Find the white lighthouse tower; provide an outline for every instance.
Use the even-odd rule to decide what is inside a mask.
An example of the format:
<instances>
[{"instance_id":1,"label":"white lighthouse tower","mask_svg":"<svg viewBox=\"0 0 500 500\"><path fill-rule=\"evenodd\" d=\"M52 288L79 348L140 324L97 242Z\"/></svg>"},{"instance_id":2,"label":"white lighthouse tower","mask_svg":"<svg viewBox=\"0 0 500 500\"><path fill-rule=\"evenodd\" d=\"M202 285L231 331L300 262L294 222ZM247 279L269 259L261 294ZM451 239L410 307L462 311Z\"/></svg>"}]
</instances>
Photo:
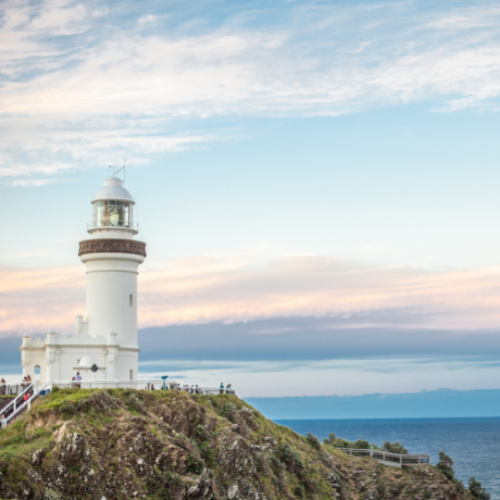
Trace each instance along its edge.
<instances>
[{"instance_id":1,"label":"white lighthouse tower","mask_svg":"<svg viewBox=\"0 0 500 500\"><path fill-rule=\"evenodd\" d=\"M138 365L137 320L137 284L138 266L143 262L146 255L145 243L132 239L137 233L137 224L134 220L134 201L131 195L123 186L123 181L114 176L104 181L104 187L97 193L92 202L92 222L89 223L88 231L93 237L80 242L79 257L86 266L87 283L86 298L86 321L77 317L77 328L86 329L86 333L92 338L108 335L114 336L114 342L118 347L118 362L107 366L107 379L132 380L137 379Z\"/></svg>"},{"instance_id":2,"label":"white lighthouse tower","mask_svg":"<svg viewBox=\"0 0 500 500\"><path fill-rule=\"evenodd\" d=\"M92 201L92 219L87 228L91 237L80 242L78 255L86 267L87 284L86 295L86 316L76 316L76 336L60 336L51 330L45 339L34 338L29 335L24 336L21 348L23 369L23 375L34 375L38 368L41 382L68 382L79 372L84 386L99 387L138 387L138 357L139 349L137 339L137 284L138 268L146 256L146 243L132 239L138 232L138 226L134 219L134 201L131 195L123 186L123 181L114 175L105 180L103 188L97 193Z\"/></svg>"}]
</instances>

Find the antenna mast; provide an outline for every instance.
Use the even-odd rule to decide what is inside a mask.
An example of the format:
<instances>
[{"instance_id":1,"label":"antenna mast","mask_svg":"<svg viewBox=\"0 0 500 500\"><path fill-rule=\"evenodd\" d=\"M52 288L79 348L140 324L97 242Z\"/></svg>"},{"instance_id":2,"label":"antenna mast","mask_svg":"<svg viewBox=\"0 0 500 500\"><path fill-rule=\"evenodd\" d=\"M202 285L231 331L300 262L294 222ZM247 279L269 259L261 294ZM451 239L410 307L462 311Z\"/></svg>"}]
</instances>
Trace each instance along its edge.
<instances>
[{"instance_id":1,"label":"antenna mast","mask_svg":"<svg viewBox=\"0 0 500 500\"><path fill-rule=\"evenodd\" d=\"M108 168L112 170L112 174L114 178L119 172L123 171L123 181L125 184L126 178L126 161L124 158L124 162L123 167L119 168L121 169L116 170L114 163L108 166Z\"/></svg>"}]
</instances>

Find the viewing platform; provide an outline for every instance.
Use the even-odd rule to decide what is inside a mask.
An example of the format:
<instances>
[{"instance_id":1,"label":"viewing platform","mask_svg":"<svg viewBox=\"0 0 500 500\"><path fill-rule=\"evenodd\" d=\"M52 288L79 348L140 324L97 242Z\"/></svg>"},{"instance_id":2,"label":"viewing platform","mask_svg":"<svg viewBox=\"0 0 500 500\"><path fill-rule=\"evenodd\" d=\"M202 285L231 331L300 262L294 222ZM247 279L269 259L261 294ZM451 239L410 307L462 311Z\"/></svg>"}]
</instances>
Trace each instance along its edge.
<instances>
[{"instance_id":1,"label":"viewing platform","mask_svg":"<svg viewBox=\"0 0 500 500\"><path fill-rule=\"evenodd\" d=\"M32 402L40 396L44 396L50 393L52 389L56 387L60 389L73 389L126 388L130 389L131 381L123 381L82 380L78 381L50 381L42 385L38 381L16 384L2 384L0 387L0 429L7 427L12 420L25 410L30 409ZM164 385L162 380L155 379L153 380L146 380L134 381L138 386L132 389L139 390L153 390L182 391L190 394L207 395L217 395L222 394L235 395L235 391L231 387L221 388L189 386L185 385L183 386L175 381L170 381Z\"/></svg>"},{"instance_id":2,"label":"viewing platform","mask_svg":"<svg viewBox=\"0 0 500 500\"><path fill-rule=\"evenodd\" d=\"M385 465L402 468L407 466L426 465L430 465L430 456L426 454L398 454L379 450L365 449L339 448L335 448L350 455L362 457L369 457L376 460Z\"/></svg>"}]
</instances>

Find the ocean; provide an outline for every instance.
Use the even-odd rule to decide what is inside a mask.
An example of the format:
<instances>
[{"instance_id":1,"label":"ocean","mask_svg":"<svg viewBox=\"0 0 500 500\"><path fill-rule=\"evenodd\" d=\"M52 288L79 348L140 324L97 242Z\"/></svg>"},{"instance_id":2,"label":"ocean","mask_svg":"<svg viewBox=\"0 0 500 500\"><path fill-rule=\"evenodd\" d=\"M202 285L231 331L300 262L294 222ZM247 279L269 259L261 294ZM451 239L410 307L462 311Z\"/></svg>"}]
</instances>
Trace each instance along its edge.
<instances>
[{"instance_id":1,"label":"ocean","mask_svg":"<svg viewBox=\"0 0 500 500\"><path fill-rule=\"evenodd\" d=\"M478 479L491 495L491 500L500 500L500 418L460 418L382 419L322 420L276 420L278 424L286 426L303 435L311 432L322 441L331 432L342 438L353 441L361 437L379 446L385 441L399 441L412 453L422 453L429 454L433 465L437 464L439 451L443 450L452 458L456 477L467 485L469 477L474 476Z\"/></svg>"}]
</instances>

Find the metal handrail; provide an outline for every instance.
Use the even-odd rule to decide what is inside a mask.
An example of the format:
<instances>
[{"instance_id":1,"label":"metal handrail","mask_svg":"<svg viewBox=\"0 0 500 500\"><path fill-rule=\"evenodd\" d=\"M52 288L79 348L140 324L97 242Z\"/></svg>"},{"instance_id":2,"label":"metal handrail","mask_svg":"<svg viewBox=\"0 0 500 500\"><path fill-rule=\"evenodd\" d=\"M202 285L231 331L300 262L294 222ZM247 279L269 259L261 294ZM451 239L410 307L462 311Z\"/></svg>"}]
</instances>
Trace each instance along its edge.
<instances>
[{"instance_id":1,"label":"metal handrail","mask_svg":"<svg viewBox=\"0 0 500 500\"><path fill-rule=\"evenodd\" d=\"M31 409L31 402L39 396L41 392L45 390L51 386L51 381L49 381L45 384L39 389L35 389L34 393L28 400L23 402L19 407L15 405L17 398L12 402L10 406L14 403L14 411L5 418L0 420L0 428L6 428L10 421L16 416L25 408ZM30 388L37 384L34 383L30 385ZM28 388L22 393L26 392L29 388ZM1 411L5 412L5 408Z\"/></svg>"},{"instance_id":2,"label":"metal handrail","mask_svg":"<svg viewBox=\"0 0 500 500\"><path fill-rule=\"evenodd\" d=\"M376 460L386 462L390 462L401 465L426 464L430 464L430 455L424 454L399 454L380 450L364 449L342 448L335 448L351 455L368 456Z\"/></svg>"},{"instance_id":3,"label":"metal handrail","mask_svg":"<svg viewBox=\"0 0 500 500\"><path fill-rule=\"evenodd\" d=\"M3 408L1 410L2 413L6 413L11 410L11 406L15 411L17 407L17 404L18 398L22 397L25 393L31 390L36 387L37 383L38 382L31 382L33 383L27 385L25 389L18 395L13 399L13 401Z\"/></svg>"},{"instance_id":4,"label":"metal handrail","mask_svg":"<svg viewBox=\"0 0 500 500\"><path fill-rule=\"evenodd\" d=\"M87 225L87 230L102 229L114 229L129 230L138 231L139 224L135 222L132 223L127 226L117 225L118 226L109 225L97 224L93 222L88 222Z\"/></svg>"},{"instance_id":5,"label":"metal handrail","mask_svg":"<svg viewBox=\"0 0 500 500\"><path fill-rule=\"evenodd\" d=\"M126 388L135 385L137 389L143 389L145 385L158 383L157 391L162 388L159 380L140 380L138 381L122 380L115 381L101 380L61 381L52 381L52 386L62 389L67 388L93 389L104 388ZM225 389L216 388L198 387L198 394L209 395L215 395L222 394L235 395L236 393L234 389L230 388L223 388ZM187 391L180 384L176 383L174 384L178 387L167 389L170 390ZM172 382L166 385L173 385Z\"/></svg>"},{"instance_id":6,"label":"metal handrail","mask_svg":"<svg viewBox=\"0 0 500 500\"><path fill-rule=\"evenodd\" d=\"M9 384L5 383L0 385L0 396L15 396L19 395L19 391L23 392L26 387L27 383L25 382L20 382L16 384ZM35 383L38 381L33 381L31 383Z\"/></svg>"}]
</instances>

